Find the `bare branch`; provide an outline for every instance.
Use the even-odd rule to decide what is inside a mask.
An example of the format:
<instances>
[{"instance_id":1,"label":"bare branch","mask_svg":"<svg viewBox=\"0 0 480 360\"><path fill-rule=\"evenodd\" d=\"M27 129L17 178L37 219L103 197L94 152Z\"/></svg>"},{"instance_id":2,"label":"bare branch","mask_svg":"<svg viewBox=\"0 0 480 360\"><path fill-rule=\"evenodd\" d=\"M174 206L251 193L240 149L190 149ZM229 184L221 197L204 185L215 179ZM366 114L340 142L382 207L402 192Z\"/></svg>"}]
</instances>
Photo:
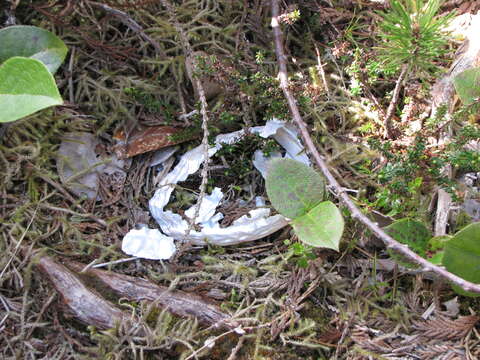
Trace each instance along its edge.
<instances>
[{"instance_id":1,"label":"bare branch","mask_svg":"<svg viewBox=\"0 0 480 360\"><path fill-rule=\"evenodd\" d=\"M140 35L144 40L152 45L161 59L165 59L166 57L158 42L146 34L142 27L135 21L126 13L117 9L112 8L105 4L97 2L91 1L87 1L90 5L101 8L108 13L118 18L128 27L134 32Z\"/></svg>"},{"instance_id":2,"label":"bare branch","mask_svg":"<svg viewBox=\"0 0 480 360\"><path fill-rule=\"evenodd\" d=\"M384 121L385 131L385 137L389 139L395 139L395 131L393 127L392 120L400 95L400 91L402 87L407 74L408 69L408 65L404 64L401 69L401 72L396 82L391 101L387 110Z\"/></svg>"},{"instance_id":3,"label":"bare branch","mask_svg":"<svg viewBox=\"0 0 480 360\"><path fill-rule=\"evenodd\" d=\"M334 177L330 171L325 161L316 148L298 109L297 103L288 86L286 56L283 47L283 35L278 21L279 11L279 0L271 0L272 16L272 25L275 44L275 48L279 69L279 75L280 85L285 96L294 121L300 130L305 145L323 174L326 178L331 188L336 195L345 205L350 211L353 218L358 220L362 223L380 239L382 240L389 249L396 251L403 255L411 261L421 266L424 271L431 271L435 273L440 277L450 282L459 286L464 290L473 292L480 293L480 285L465 280L449 272L443 268L435 265L410 250L407 246L400 243L387 234L375 223L360 211Z\"/></svg>"},{"instance_id":4,"label":"bare branch","mask_svg":"<svg viewBox=\"0 0 480 360\"><path fill-rule=\"evenodd\" d=\"M192 229L199 214L201 204L205 196L208 179L209 162L208 149L209 151L208 139L209 135L208 124L209 120L208 113L208 105L205 94L204 88L198 76L195 80L194 85L197 89L201 105L202 123L203 137L202 142L204 159L201 174L202 181L201 181L199 197L195 207L194 215L187 230L186 237ZM179 35L183 49L187 58L194 52L188 40L188 37L180 23L178 22L173 5L167 0L161 0L162 4L168 11L174 26ZM194 71L194 74L197 66L195 61L192 61Z\"/></svg>"}]
</instances>

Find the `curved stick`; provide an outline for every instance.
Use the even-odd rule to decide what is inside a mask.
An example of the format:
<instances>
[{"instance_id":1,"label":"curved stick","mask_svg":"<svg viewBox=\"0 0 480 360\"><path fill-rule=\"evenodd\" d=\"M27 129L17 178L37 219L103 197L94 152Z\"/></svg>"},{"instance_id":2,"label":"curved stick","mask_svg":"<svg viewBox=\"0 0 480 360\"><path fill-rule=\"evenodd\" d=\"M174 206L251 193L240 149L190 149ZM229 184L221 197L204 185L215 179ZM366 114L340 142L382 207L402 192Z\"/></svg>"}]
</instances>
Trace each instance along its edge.
<instances>
[{"instance_id":1,"label":"curved stick","mask_svg":"<svg viewBox=\"0 0 480 360\"><path fill-rule=\"evenodd\" d=\"M307 148L313 157L316 163L327 180L331 188L336 195L347 207L350 210L352 218L357 219L376 235L381 240L386 244L387 248L391 249L400 253L413 262L421 266L424 271L432 271L442 278L460 286L463 290L480 293L480 285L465 280L456 275L449 272L443 268L435 265L410 250L407 246L400 243L387 234L375 223L362 213L349 197L329 170L325 161L316 148L309 134L306 126L301 116L295 99L289 89L288 83L286 57L283 47L283 35L278 21L279 11L279 0L271 0L272 16L271 25L272 25L275 44L275 49L279 70L278 77L280 81L280 86L288 103L294 121L300 130L304 142Z\"/></svg>"}]
</instances>

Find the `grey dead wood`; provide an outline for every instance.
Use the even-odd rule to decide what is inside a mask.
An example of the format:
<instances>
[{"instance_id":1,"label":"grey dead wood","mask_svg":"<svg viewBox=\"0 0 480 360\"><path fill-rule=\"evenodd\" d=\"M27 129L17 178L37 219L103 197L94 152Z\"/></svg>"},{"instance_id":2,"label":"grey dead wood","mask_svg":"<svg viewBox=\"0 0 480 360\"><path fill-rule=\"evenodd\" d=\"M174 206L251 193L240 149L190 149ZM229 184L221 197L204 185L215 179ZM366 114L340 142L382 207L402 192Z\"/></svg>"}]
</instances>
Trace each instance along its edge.
<instances>
[{"instance_id":1,"label":"grey dead wood","mask_svg":"<svg viewBox=\"0 0 480 360\"><path fill-rule=\"evenodd\" d=\"M89 289L65 266L58 263L48 256L42 256L38 261L38 267L47 277L61 296L65 305L79 321L87 325L92 325L102 329L112 328L117 324L129 318L129 315L117 308L111 303L104 299L98 294Z\"/></svg>"},{"instance_id":2,"label":"grey dead wood","mask_svg":"<svg viewBox=\"0 0 480 360\"><path fill-rule=\"evenodd\" d=\"M91 269L83 273L94 278L120 296L132 301L145 301L154 302L174 315L186 318L196 318L200 324L226 329L234 329L238 324L230 320L232 316L222 311L216 305L208 303L198 296L181 291L171 291L166 287L155 284L147 280L96 269ZM85 268L85 264L74 262L68 262L66 267L47 256L41 256L37 265L50 281L61 296L65 305L74 317L86 325L92 325L102 329L112 328L124 321L130 322L134 321L130 315L117 308L114 304L104 299L97 291L89 289L71 270L78 272Z\"/></svg>"},{"instance_id":3,"label":"grey dead wood","mask_svg":"<svg viewBox=\"0 0 480 360\"><path fill-rule=\"evenodd\" d=\"M197 295L177 290L173 291L164 286L158 285L148 280L98 269L90 269L84 272L87 275L91 275L120 296L132 301L150 301L154 302L159 306L166 309L173 314L182 317L192 317L197 319L200 324L225 328L232 329L237 326L229 321L231 317L217 306L209 303ZM77 262L68 262L67 266L73 270L80 272L86 265Z\"/></svg>"}]
</instances>

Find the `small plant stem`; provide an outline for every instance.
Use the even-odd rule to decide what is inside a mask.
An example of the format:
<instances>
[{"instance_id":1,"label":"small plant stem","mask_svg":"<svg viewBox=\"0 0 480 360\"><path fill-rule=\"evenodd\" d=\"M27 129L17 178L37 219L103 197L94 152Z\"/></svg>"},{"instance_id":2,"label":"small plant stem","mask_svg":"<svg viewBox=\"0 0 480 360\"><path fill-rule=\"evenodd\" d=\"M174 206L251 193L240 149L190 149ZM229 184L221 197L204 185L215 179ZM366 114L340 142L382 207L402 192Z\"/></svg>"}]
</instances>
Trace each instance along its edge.
<instances>
[{"instance_id":1,"label":"small plant stem","mask_svg":"<svg viewBox=\"0 0 480 360\"><path fill-rule=\"evenodd\" d=\"M392 122L392 118L394 114L399 99L401 88L402 90L403 83L406 77L408 69L408 65L404 64L401 68L401 72L398 78L394 89L392 98L386 113L384 121L385 133L385 137L389 139L395 139L395 134Z\"/></svg>"},{"instance_id":2,"label":"small plant stem","mask_svg":"<svg viewBox=\"0 0 480 360\"><path fill-rule=\"evenodd\" d=\"M216 341L230 334L238 331L237 329L233 329L233 330L228 331L221 334L213 338L210 338L206 340L203 346L196 350L185 359L185 360L189 360L195 358L197 358L201 351L208 348L212 348L215 344Z\"/></svg>"},{"instance_id":3,"label":"small plant stem","mask_svg":"<svg viewBox=\"0 0 480 360\"><path fill-rule=\"evenodd\" d=\"M202 125L203 135L202 142L204 159L203 160L203 165L201 173L201 181L199 198L195 206L195 211L185 235L188 236L194 226L196 218L198 218L201 204L205 196L208 179L209 161L209 157L208 153L209 147L208 140L209 134L208 125L209 121L208 112L208 105L203 86L199 78L197 77L194 84L197 89L201 105ZM186 56L188 57L193 54L193 50L188 40L188 37L180 23L178 22L173 5L167 0L161 0L162 5L166 8L173 22L173 24L180 37L181 43ZM193 67L193 72L195 74L197 65L195 61L192 61Z\"/></svg>"},{"instance_id":4,"label":"small plant stem","mask_svg":"<svg viewBox=\"0 0 480 360\"><path fill-rule=\"evenodd\" d=\"M239 338L239 339L236 346L232 349L230 355L227 359L228 360L236 360L237 358L237 354L239 351L243 346L245 339L243 336Z\"/></svg>"},{"instance_id":5,"label":"small plant stem","mask_svg":"<svg viewBox=\"0 0 480 360\"><path fill-rule=\"evenodd\" d=\"M272 16L272 20L271 24L273 29L275 48L279 69L279 74L280 86L285 96L294 121L300 130L303 141L323 174L326 178L332 190L335 194L345 205L351 213L352 218L357 219L367 227L374 234L386 244L387 248L398 252L413 262L421 266L424 271L431 271L435 273L440 277L453 283L468 291L480 293L480 285L465 280L456 275L449 272L443 268L435 265L410 250L407 246L400 243L384 232L379 226L360 211L337 181L330 171L325 161L316 148L304 122L301 116L295 99L288 86L286 58L283 48L283 35L278 21L279 11L279 0L271 0Z\"/></svg>"},{"instance_id":6,"label":"small plant stem","mask_svg":"<svg viewBox=\"0 0 480 360\"><path fill-rule=\"evenodd\" d=\"M319 50L316 44L315 45L315 49L317 57L317 68L321 75L323 85L329 99L331 96L326 78L326 77L323 65L321 61L320 51Z\"/></svg>"}]
</instances>

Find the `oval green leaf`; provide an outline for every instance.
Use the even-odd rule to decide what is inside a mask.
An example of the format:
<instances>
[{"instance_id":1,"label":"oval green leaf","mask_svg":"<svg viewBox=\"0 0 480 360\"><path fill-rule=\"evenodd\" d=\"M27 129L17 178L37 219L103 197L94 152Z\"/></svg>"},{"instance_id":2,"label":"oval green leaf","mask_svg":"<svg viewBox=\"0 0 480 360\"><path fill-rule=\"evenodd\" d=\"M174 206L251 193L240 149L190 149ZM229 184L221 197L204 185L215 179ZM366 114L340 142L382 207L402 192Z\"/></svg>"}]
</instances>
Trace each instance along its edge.
<instances>
[{"instance_id":1,"label":"oval green leaf","mask_svg":"<svg viewBox=\"0 0 480 360\"><path fill-rule=\"evenodd\" d=\"M63 102L52 75L43 63L34 59L19 57L13 57L4 62L0 67L0 122L8 122L16 120L31 114L39 110L55 105L61 105Z\"/></svg>"},{"instance_id":2,"label":"oval green leaf","mask_svg":"<svg viewBox=\"0 0 480 360\"><path fill-rule=\"evenodd\" d=\"M33 26L11 26L0 30L0 63L1 63L12 57L18 56L36 59L42 62L53 75L65 59L68 49L62 40L48 30L43 29Z\"/></svg>"},{"instance_id":3,"label":"oval green leaf","mask_svg":"<svg viewBox=\"0 0 480 360\"><path fill-rule=\"evenodd\" d=\"M454 81L454 85L458 95L464 104L469 105L477 101L480 97L480 68L474 68L468 69L455 76Z\"/></svg>"},{"instance_id":4,"label":"oval green leaf","mask_svg":"<svg viewBox=\"0 0 480 360\"><path fill-rule=\"evenodd\" d=\"M296 160L281 158L283 159L274 159L269 162L268 171L266 179L266 187L267 193L273 207L283 215L291 219L294 219L305 214L323 200L324 194L324 182L321 176L311 168L304 164Z\"/></svg>"},{"instance_id":5,"label":"oval green leaf","mask_svg":"<svg viewBox=\"0 0 480 360\"><path fill-rule=\"evenodd\" d=\"M336 205L329 201L326 201L319 204L305 214L292 220L292 225L299 239L305 243L315 247L329 248L338 251L339 249L339 243L343 233L344 225L344 220L339 210Z\"/></svg>"},{"instance_id":6,"label":"oval green leaf","mask_svg":"<svg viewBox=\"0 0 480 360\"><path fill-rule=\"evenodd\" d=\"M423 223L409 218L405 218L396 221L384 228L385 232L399 242L406 245L417 254L425 258L429 239L432 237L431 233Z\"/></svg>"},{"instance_id":7,"label":"oval green leaf","mask_svg":"<svg viewBox=\"0 0 480 360\"><path fill-rule=\"evenodd\" d=\"M446 242L442 263L448 271L464 279L474 283L480 283L480 223L476 222L467 226L456 234L451 239ZM475 297L480 296L480 294L467 292L455 285L452 285L455 291L463 295Z\"/></svg>"}]
</instances>

